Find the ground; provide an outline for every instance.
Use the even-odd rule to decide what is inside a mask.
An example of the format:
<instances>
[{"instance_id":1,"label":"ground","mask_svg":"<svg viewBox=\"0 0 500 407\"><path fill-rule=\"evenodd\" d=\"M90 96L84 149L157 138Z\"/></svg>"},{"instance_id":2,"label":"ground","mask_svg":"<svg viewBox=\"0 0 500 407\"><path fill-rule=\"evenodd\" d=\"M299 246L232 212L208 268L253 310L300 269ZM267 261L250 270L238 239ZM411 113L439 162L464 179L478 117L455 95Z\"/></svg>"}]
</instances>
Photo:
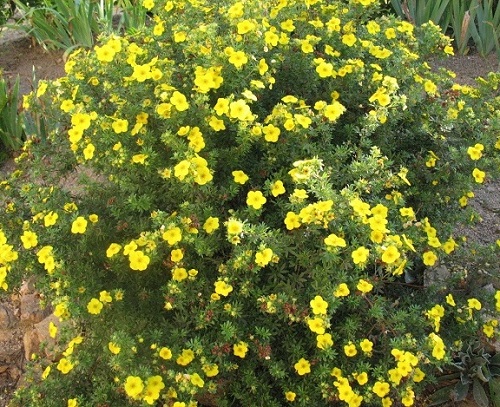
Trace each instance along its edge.
<instances>
[{"instance_id":1,"label":"ground","mask_svg":"<svg viewBox=\"0 0 500 407\"><path fill-rule=\"evenodd\" d=\"M32 89L33 79L53 79L63 75L64 56L62 51L46 51L18 32L9 31L0 31L0 68L3 72L3 76L13 83L18 74L21 81L21 93L27 93ZM500 181L488 183L476 191L476 196L472 204L483 220L474 228L460 228L460 233L466 236L469 241L487 244L493 243L500 238ZM476 76L485 76L489 72L499 70L499 61L496 55L491 55L487 59L473 54L466 56L456 56L438 64L453 71L457 74L456 81L465 84L473 84ZM6 407L16 381L3 376L0 368L0 407ZM20 330L8 340L0 342L1 347L10 346L13 352L19 352L22 356L22 332ZM13 162L9 161L0 166L0 179L13 168ZM10 300L0 299L0 312L3 306L9 306L15 309L17 305ZM500 275L500 270L493 265L493 268L483 267L489 270L489 274L495 274ZM473 401L469 401L456 406L465 407L472 407L476 405ZM493 283L500 290L498 275ZM485 284L490 282L486 276Z\"/></svg>"}]
</instances>

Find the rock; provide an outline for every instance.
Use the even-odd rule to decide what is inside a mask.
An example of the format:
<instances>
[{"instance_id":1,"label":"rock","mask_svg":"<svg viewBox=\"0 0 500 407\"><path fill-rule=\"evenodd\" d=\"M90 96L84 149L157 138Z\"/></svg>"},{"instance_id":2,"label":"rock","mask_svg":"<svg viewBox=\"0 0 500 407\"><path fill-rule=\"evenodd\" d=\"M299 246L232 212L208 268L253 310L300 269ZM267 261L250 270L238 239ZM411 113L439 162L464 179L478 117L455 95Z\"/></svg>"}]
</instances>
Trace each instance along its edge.
<instances>
[{"instance_id":1,"label":"rock","mask_svg":"<svg viewBox=\"0 0 500 407\"><path fill-rule=\"evenodd\" d=\"M451 276L451 274L447 267L443 265L438 266L426 269L424 276L424 286L427 287L432 286L445 287L448 281Z\"/></svg>"},{"instance_id":2,"label":"rock","mask_svg":"<svg viewBox=\"0 0 500 407\"><path fill-rule=\"evenodd\" d=\"M55 339L50 337L49 330L50 323L52 323L60 330L61 323L55 315L51 314L38 323L35 324L30 328L25 331L23 339L25 356L29 361L33 354L41 355L39 354L43 352L42 356L54 361L59 351L56 348L56 343Z\"/></svg>"},{"instance_id":3,"label":"rock","mask_svg":"<svg viewBox=\"0 0 500 407\"><path fill-rule=\"evenodd\" d=\"M51 311L49 307L41 308L40 299L39 295L34 293L30 293L21 296L20 303L20 316L21 324L25 326L28 325L35 324L41 321L49 315Z\"/></svg>"}]
</instances>

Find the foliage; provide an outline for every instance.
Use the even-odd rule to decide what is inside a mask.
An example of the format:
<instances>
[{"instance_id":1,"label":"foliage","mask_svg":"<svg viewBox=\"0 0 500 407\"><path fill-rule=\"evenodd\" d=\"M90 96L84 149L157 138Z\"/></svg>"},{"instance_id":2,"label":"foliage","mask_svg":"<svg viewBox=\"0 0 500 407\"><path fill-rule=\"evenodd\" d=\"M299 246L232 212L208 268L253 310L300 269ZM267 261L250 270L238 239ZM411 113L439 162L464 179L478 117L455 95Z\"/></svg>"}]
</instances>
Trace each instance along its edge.
<instances>
[{"instance_id":1,"label":"foliage","mask_svg":"<svg viewBox=\"0 0 500 407\"><path fill-rule=\"evenodd\" d=\"M44 406L153 405L159 403L180 407L215 399L218 406L349 405L421 404L417 397L439 368L447 365L459 349L457 342L498 337L497 327L482 332L483 314L500 310L500 293L466 293L456 274L443 289L423 286L424 274L441 259L452 256L459 242L451 235L452 220L463 219L473 186L494 176L499 164L500 101L495 95L500 76L494 74L475 88L453 84L450 73L433 71L424 61L430 56L451 53L449 41L433 23L417 27L391 17L369 18L379 14L376 0L334 1L162 1L144 0L144 9L151 13L152 24L125 36L102 36L94 49L73 51L65 66L67 77L51 82L40 81L36 93L25 98L24 106L33 116L46 118L47 142L28 141L18 161L21 168L0 184L4 204L0 227L0 285L7 290L33 274L45 300L62 322L49 328L57 343L55 361L33 357L32 384L17 395L19 405ZM67 174L83 174L80 184L67 186Z\"/></svg>"},{"instance_id":2,"label":"foliage","mask_svg":"<svg viewBox=\"0 0 500 407\"><path fill-rule=\"evenodd\" d=\"M6 23L13 13L10 0L0 0L0 26Z\"/></svg>"},{"instance_id":3,"label":"foliage","mask_svg":"<svg viewBox=\"0 0 500 407\"><path fill-rule=\"evenodd\" d=\"M46 0L33 4L24 2L20 0L13 0L21 11L22 17L14 26L27 32L38 43L47 48L56 48L63 49L69 52L78 47L91 47L94 43L95 37L101 33L121 32L123 29L133 31L142 28L147 20L147 10L130 0L93 0L89 1L71 0Z\"/></svg>"},{"instance_id":4,"label":"foliage","mask_svg":"<svg viewBox=\"0 0 500 407\"><path fill-rule=\"evenodd\" d=\"M469 43L471 39L479 54L484 57L493 51L500 52L499 36L500 32L500 9L498 1L494 0L443 0L439 1L391 0L394 11L399 15L418 25L430 21L440 26L444 32L449 33L455 42L456 48L460 54L466 54L469 50Z\"/></svg>"},{"instance_id":5,"label":"foliage","mask_svg":"<svg viewBox=\"0 0 500 407\"><path fill-rule=\"evenodd\" d=\"M444 33L447 29L451 18L449 11L450 0L440 0L436 1L430 0L391 0L391 4L399 16L403 18L404 17L414 24L420 25L431 21L440 26Z\"/></svg>"},{"instance_id":6,"label":"foliage","mask_svg":"<svg viewBox=\"0 0 500 407\"><path fill-rule=\"evenodd\" d=\"M500 58L500 45L499 41L500 31L500 8L497 1L493 0L485 0L483 1L473 0L471 6L471 19L475 20L475 24L470 25L470 34L480 55L484 57L496 49L496 50Z\"/></svg>"},{"instance_id":7,"label":"foliage","mask_svg":"<svg viewBox=\"0 0 500 407\"><path fill-rule=\"evenodd\" d=\"M98 30L98 25L95 17L96 13L96 4L94 1L62 0L44 0L43 4L32 6L25 4L18 0L14 0L17 6L21 11L22 17L17 26L22 28L40 44L48 48L60 48L70 50L75 47L80 46L89 47L93 45L93 36Z\"/></svg>"},{"instance_id":8,"label":"foliage","mask_svg":"<svg viewBox=\"0 0 500 407\"><path fill-rule=\"evenodd\" d=\"M463 350L459 352L456 359L451 366L450 373L439 377L439 382L447 382L452 381L452 383L442 388L433 395L433 403L430 405L439 405L451 400L458 402L465 400L471 387L474 399L478 406L483 407L488 407L490 404L490 398L493 403L494 407L500 406L500 354L496 354L492 357L479 342L468 344Z\"/></svg>"},{"instance_id":9,"label":"foliage","mask_svg":"<svg viewBox=\"0 0 500 407\"><path fill-rule=\"evenodd\" d=\"M13 151L18 149L22 146L24 138L24 133L22 125L22 118L19 112L19 77L16 78L13 86L9 86L9 84L2 76L0 79L0 159L4 159Z\"/></svg>"}]
</instances>

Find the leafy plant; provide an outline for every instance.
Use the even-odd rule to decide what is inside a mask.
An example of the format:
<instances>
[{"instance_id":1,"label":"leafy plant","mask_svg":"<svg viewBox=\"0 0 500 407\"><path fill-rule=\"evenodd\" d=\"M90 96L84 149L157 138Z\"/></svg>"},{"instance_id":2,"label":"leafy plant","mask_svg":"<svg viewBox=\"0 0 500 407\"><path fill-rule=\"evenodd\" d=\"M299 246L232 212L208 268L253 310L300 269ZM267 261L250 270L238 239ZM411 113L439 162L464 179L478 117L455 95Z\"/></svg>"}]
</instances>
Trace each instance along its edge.
<instances>
[{"instance_id":1,"label":"leafy plant","mask_svg":"<svg viewBox=\"0 0 500 407\"><path fill-rule=\"evenodd\" d=\"M451 383L440 389L432 396L432 402L431 406L439 405L451 400L456 402L463 401L472 392L475 401L479 407L488 407L491 401L494 407L500 407L500 354L497 353L492 356L486 352L483 345L479 342L474 342L458 353L457 357L450 367L444 369L452 372L445 375L438 377L438 382Z\"/></svg>"},{"instance_id":2,"label":"leafy plant","mask_svg":"<svg viewBox=\"0 0 500 407\"><path fill-rule=\"evenodd\" d=\"M400 17L403 17L414 24L419 25L432 21L440 27L444 33L447 29L451 20L451 14L449 4L451 0L391 0L391 3L394 9Z\"/></svg>"},{"instance_id":3,"label":"leafy plant","mask_svg":"<svg viewBox=\"0 0 500 407\"><path fill-rule=\"evenodd\" d=\"M47 48L59 48L71 51L73 48L81 46L86 47L91 47L94 42L94 37L99 31L96 3L95 1L65 0L44 0L42 4L33 6L24 3L18 0L14 0L16 4L22 12L22 18L16 23L16 27L22 29L35 39L38 43Z\"/></svg>"},{"instance_id":4,"label":"leafy plant","mask_svg":"<svg viewBox=\"0 0 500 407\"><path fill-rule=\"evenodd\" d=\"M500 6L497 0L472 0L470 10L470 18L476 23L470 26L470 34L480 55L484 57L496 49L500 56L500 47L499 43L500 29Z\"/></svg>"},{"instance_id":5,"label":"leafy plant","mask_svg":"<svg viewBox=\"0 0 500 407\"><path fill-rule=\"evenodd\" d=\"M423 387L457 350L457 340L474 340L483 323L482 313L500 311L500 292L465 293L453 279L444 288L423 286L424 276L439 260L453 255L460 241L451 234L451 225L467 216L462 204L473 186L495 176L500 159L500 100L496 96L500 75L488 77L478 89L454 84L448 74L433 71L426 61L432 55L444 56L452 52L450 41L434 23L418 27L390 16L378 17L379 5L375 0L329 1L220 1L143 1L151 22L135 32L101 37L93 50L78 49L66 60L64 78L43 84L24 100L24 108L46 120L46 141L29 140L18 159L19 169L1 183L0 288L16 287L26 276L36 276L36 286L63 324L49 327L57 341L56 362L34 355L27 380L31 385L19 391L16 402L22 406L168 405L186 407L211 398L220 406L281 406L293 401L296 406L418 404ZM77 184L66 184L68 175L82 174ZM490 325L487 335L498 336L498 329Z\"/></svg>"},{"instance_id":6,"label":"leafy plant","mask_svg":"<svg viewBox=\"0 0 500 407\"><path fill-rule=\"evenodd\" d=\"M19 113L19 75L14 82L13 86L9 86L8 82L2 77L0 79L0 144L1 148L0 153L1 158L5 158L11 152L18 149L22 146L24 138L24 133L22 125L23 121L21 116Z\"/></svg>"},{"instance_id":7,"label":"leafy plant","mask_svg":"<svg viewBox=\"0 0 500 407\"><path fill-rule=\"evenodd\" d=\"M452 0L452 10L451 25L453 32L453 36L457 52L461 55L467 54L469 50L469 42L471 35L469 26L476 24L473 17L471 21L471 15L470 8L472 1L470 0L465 1L461 0Z\"/></svg>"}]
</instances>

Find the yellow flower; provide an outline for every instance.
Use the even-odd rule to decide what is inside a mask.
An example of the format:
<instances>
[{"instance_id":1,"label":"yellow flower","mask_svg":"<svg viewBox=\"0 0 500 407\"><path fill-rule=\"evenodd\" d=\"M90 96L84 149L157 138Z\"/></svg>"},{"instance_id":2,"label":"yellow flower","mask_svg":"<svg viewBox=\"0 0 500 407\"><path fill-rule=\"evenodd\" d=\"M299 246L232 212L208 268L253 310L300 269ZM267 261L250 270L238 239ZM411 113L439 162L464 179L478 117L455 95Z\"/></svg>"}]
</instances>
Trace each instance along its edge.
<instances>
[{"instance_id":1,"label":"yellow flower","mask_svg":"<svg viewBox=\"0 0 500 407\"><path fill-rule=\"evenodd\" d=\"M119 134L124 133L128 131L128 124L129 126L128 120L124 119L115 119L112 124L112 128L116 134Z\"/></svg>"},{"instance_id":2,"label":"yellow flower","mask_svg":"<svg viewBox=\"0 0 500 407\"><path fill-rule=\"evenodd\" d=\"M58 214L52 211L51 211L46 215L44 217L44 226L46 227L54 226L58 218Z\"/></svg>"},{"instance_id":3,"label":"yellow flower","mask_svg":"<svg viewBox=\"0 0 500 407\"><path fill-rule=\"evenodd\" d=\"M244 52L242 51L233 51L230 56L229 58L229 62L239 69L240 68L248 62L248 58Z\"/></svg>"},{"instance_id":4,"label":"yellow flower","mask_svg":"<svg viewBox=\"0 0 500 407\"><path fill-rule=\"evenodd\" d=\"M330 234L330 235L325 238L324 237L324 242L327 246L338 247L346 247L346 240L340 237L335 234Z\"/></svg>"},{"instance_id":5,"label":"yellow flower","mask_svg":"<svg viewBox=\"0 0 500 407\"><path fill-rule=\"evenodd\" d=\"M350 293L350 291L346 283L342 283L338 285L334 292L334 296L338 298L339 297L344 297L349 295Z\"/></svg>"},{"instance_id":6,"label":"yellow flower","mask_svg":"<svg viewBox=\"0 0 500 407\"><path fill-rule=\"evenodd\" d=\"M73 221L71 229L71 233L76 234L84 234L86 230L88 222L87 221L84 217L80 216Z\"/></svg>"},{"instance_id":7,"label":"yellow flower","mask_svg":"<svg viewBox=\"0 0 500 407\"><path fill-rule=\"evenodd\" d=\"M57 368L61 373L66 374L70 372L73 368L74 366L72 362L69 359L65 358L61 358L58 363L57 366Z\"/></svg>"},{"instance_id":8,"label":"yellow flower","mask_svg":"<svg viewBox=\"0 0 500 407\"><path fill-rule=\"evenodd\" d=\"M100 313L103 307L103 303L96 298L92 298L87 305L87 310L90 314L97 315Z\"/></svg>"},{"instance_id":9,"label":"yellow flower","mask_svg":"<svg viewBox=\"0 0 500 407\"><path fill-rule=\"evenodd\" d=\"M274 254L271 248L266 248L261 251L257 252L255 256L255 261L259 266L264 267L271 262L272 259Z\"/></svg>"},{"instance_id":10,"label":"yellow flower","mask_svg":"<svg viewBox=\"0 0 500 407\"><path fill-rule=\"evenodd\" d=\"M340 103L336 101L335 101L331 104L326 105L323 111L323 115L331 121L336 121L346 110L346 108Z\"/></svg>"},{"instance_id":11,"label":"yellow flower","mask_svg":"<svg viewBox=\"0 0 500 407\"><path fill-rule=\"evenodd\" d=\"M137 398L144 388L144 384L141 378L137 376L128 376L125 382L124 388L127 395L132 398Z\"/></svg>"},{"instance_id":12,"label":"yellow flower","mask_svg":"<svg viewBox=\"0 0 500 407\"><path fill-rule=\"evenodd\" d=\"M172 262L177 263L181 261L183 259L184 255L182 249L175 249L171 251L171 253L170 258Z\"/></svg>"},{"instance_id":13,"label":"yellow flower","mask_svg":"<svg viewBox=\"0 0 500 407\"><path fill-rule=\"evenodd\" d=\"M363 246L361 246L352 252L351 256L353 260L354 264L359 265L357 264L362 264L366 262L368 258L369 254L369 250L367 249Z\"/></svg>"},{"instance_id":14,"label":"yellow flower","mask_svg":"<svg viewBox=\"0 0 500 407\"><path fill-rule=\"evenodd\" d=\"M360 342L360 346L363 352L368 354L372 352L373 348L373 342L368 339L364 339Z\"/></svg>"},{"instance_id":15,"label":"yellow flower","mask_svg":"<svg viewBox=\"0 0 500 407\"><path fill-rule=\"evenodd\" d=\"M188 109L189 108L189 104L187 101L186 97L181 93L177 91L174 91L170 99L170 103L174 106L175 106L178 111L184 111Z\"/></svg>"},{"instance_id":16,"label":"yellow flower","mask_svg":"<svg viewBox=\"0 0 500 407\"><path fill-rule=\"evenodd\" d=\"M280 129L272 124L263 127L262 130L263 131L265 140L269 142L277 142L279 138L280 133Z\"/></svg>"},{"instance_id":17,"label":"yellow flower","mask_svg":"<svg viewBox=\"0 0 500 407\"><path fill-rule=\"evenodd\" d=\"M229 235L238 235L242 233L243 229L243 223L240 221L235 219L231 219L227 222L226 227L227 225L227 231Z\"/></svg>"},{"instance_id":18,"label":"yellow flower","mask_svg":"<svg viewBox=\"0 0 500 407\"><path fill-rule=\"evenodd\" d=\"M237 30L238 34L243 35L254 30L256 27L255 23L253 21L249 20L242 20L244 21L240 21L237 25Z\"/></svg>"},{"instance_id":19,"label":"yellow flower","mask_svg":"<svg viewBox=\"0 0 500 407\"><path fill-rule=\"evenodd\" d=\"M470 309L481 310L482 306L482 304L475 298L471 298L466 302L468 302L468 306Z\"/></svg>"},{"instance_id":20,"label":"yellow flower","mask_svg":"<svg viewBox=\"0 0 500 407\"><path fill-rule=\"evenodd\" d=\"M219 372L218 366L215 364L212 364L208 365L204 365L203 364L202 369L207 377L212 377L216 376Z\"/></svg>"},{"instance_id":21,"label":"yellow flower","mask_svg":"<svg viewBox=\"0 0 500 407\"><path fill-rule=\"evenodd\" d=\"M187 33L183 31L179 31L174 33L174 42L178 43L183 42L185 41L187 37Z\"/></svg>"},{"instance_id":22,"label":"yellow flower","mask_svg":"<svg viewBox=\"0 0 500 407\"><path fill-rule=\"evenodd\" d=\"M469 156L472 160L479 160L482 156L482 151L484 150L484 146L482 144L478 143L474 146L472 146L468 148L467 152Z\"/></svg>"},{"instance_id":23,"label":"yellow flower","mask_svg":"<svg viewBox=\"0 0 500 407\"><path fill-rule=\"evenodd\" d=\"M188 276L187 270L184 268L174 267L171 272L172 274L172 279L179 282L184 280L189 277Z\"/></svg>"},{"instance_id":24,"label":"yellow flower","mask_svg":"<svg viewBox=\"0 0 500 407\"><path fill-rule=\"evenodd\" d=\"M424 89L427 93L431 95L435 95L437 92L437 87L435 83L430 80L426 80L424 83Z\"/></svg>"},{"instance_id":25,"label":"yellow flower","mask_svg":"<svg viewBox=\"0 0 500 407\"><path fill-rule=\"evenodd\" d=\"M247 182L249 178L243 171L239 170L234 170L236 171L232 171L232 173L234 181L235 182L242 185L246 183Z\"/></svg>"},{"instance_id":26,"label":"yellow flower","mask_svg":"<svg viewBox=\"0 0 500 407\"><path fill-rule=\"evenodd\" d=\"M363 279L360 279L357 285L357 289L363 293L367 293L369 292L373 289L373 285L367 281Z\"/></svg>"},{"instance_id":27,"label":"yellow flower","mask_svg":"<svg viewBox=\"0 0 500 407\"><path fill-rule=\"evenodd\" d=\"M346 345L344 345L344 352L346 356L350 357L354 357L357 353L356 345L351 342L350 342Z\"/></svg>"},{"instance_id":28,"label":"yellow flower","mask_svg":"<svg viewBox=\"0 0 500 407\"><path fill-rule=\"evenodd\" d=\"M193 361L195 357L195 355L193 351L189 349L183 349L180 356L176 359L176 363L182 366L186 366L187 365Z\"/></svg>"},{"instance_id":29,"label":"yellow flower","mask_svg":"<svg viewBox=\"0 0 500 407\"><path fill-rule=\"evenodd\" d=\"M233 354L241 358L245 358L246 354L248 351L248 346L246 342L241 341L236 344L233 345Z\"/></svg>"},{"instance_id":30,"label":"yellow flower","mask_svg":"<svg viewBox=\"0 0 500 407\"><path fill-rule=\"evenodd\" d=\"M395 262L396 260L400 258L400 253L396 246L392 245L390 245L385 249L383 254L382 257L382 261L387 264L391 264Z\"/></svg>"},{"instance_id":31,"label":"yellow flower","mask_svg":"<svg viewBox=\"0 0 500 407\"><path fill-rule=\"evenodd\" d=\"M149 256L145 255L142 251L132 251L129 255L130 269L138 271L142 271L146 270L149 264L150 260Z\"/></svg>"},{"instance_id":32,"label":"yellow flower","mask_svg":"<svg viewBox=\"0 0 500 407\"><path fill-rule=\"evenodd\" d=\"M372 390L378 397L382 398L388 394L390 390L390 386L389 383L385 382L378 381L373 385Z\"/></svg>"},{"instance_id":33,"label":"yellow flower","mask_svg":"<svg viewBox=\"0 0 500 407\"><path fill-rule=\"evenodd\" d=\"M229 284L228 284L224 281L219 280L215 282L214 283L215 289L215 293L221 295L226 296L230 295L228 294L233 291L233 287Z\"/></svg>"},{"instance_id":34,"label":"yellow flower","mask_svg":"<svg viewBox=\"0 0 500 407\"><path fill-rule=\"evenodd\" d=\"M106 256L109 258L113 257L116 254L121 250L121 246L119 244L115 243L111 243L107 250L106 251Z\"/></svg>"},{"instance_id":35,"label":"yellow flower","mask_svg":"<svg viewBox=\"0 0 500 407\"><path fill-rule=\"evenodd\" d=\"M311 368L309 361L303 358L302 357L299 361L294 364L294 367L297 373L298 374L302 376L311 372Z\"/></svg>"},{"instance_id":36,"label":"yellow flower","mask_svg":"<svg viewBox=\"0 0 500 407\"><path fill-rule=\"evenodd\" d=\"M479 168L474 168L472 174L475 180L475 182L479 183L483 183L485 178L486 174L485 172L478 169Z\"/></svg>"},{"instance_id":37,"label":"yellow flower","mask_svg":"<svg viewBox=\"0 0 500 407\"><path fill-rule=\"evenodd\" d=\"M288 211L285 219L284 222L286 226L287 230L292 230L300 227L300 216L290 211L289 213Z\"/></svg>"},{"instance_id":38,"label":"yellow flower","mask_svg":"<svg viewBox=\"0 0 500 407\"><path fill-rule=\"evenodd\" d=\"M291 391L287 391L286 393L285 391L285 396L286 400L291 402L295 401L296 397L296 393L295 393Z\"/></svg>"},{"instance_id":39,"label":"yellow flower","mask_svg":"<svg viewBox=\"0 0 500 407\"><path fill-rule=\"evenodd\" d=\"M315 317L315 318L308 319L307 322L309 329L313 332L320 335L325 333L325 323L323 319L319 317Z\"/></svg>"},{"instance_id":40,"label":"yellow flower","mask_svg":"<svg viewBox=\"0 0 500 407\"><path fill-rule=\"evenodd\" d=\"M359 385L363 385L367 383L368 381L368 376L366 372L362 372L360 373L355 375L355 378Z\"/></svg>"},{"instance_id":41,"label":"yellow flower","mask_svg":"<svg viewBox=\"0 0 500 407\"><path fill-rule=\"evenodd\" d=\"M111 353L115 355L121 352L121 347L119 345L114 342L109 342L108 344L108 348Z\"/></svg>"},{"instance_id":42,"label":"yellow flower","mask_svg":"<svg viewBox=\"0 0 500 407\"><path fill-rule=\"evenodd\" d=\"M75 398L71 398L73 399L68 399L67 402L67 407L78 407L78 400Z\"/></svg>"},{"instance_id":43,"label":"yellow flower","mask_svg":"<svg viewBox=\"0 0 500 407\"><path fill-rule=\"evenodd\" d=\"M167 242L170 246L174 245L182 240L182 233L180 228L178 227L172 227L165 231L162 235L163 240L166 240Z\"/></svg>"},{"instance_id":44,"label":"yellow flower","mask_svg":"<svg viewBox=\"0 0 500 407\"><path fill-rule=\"evenodd\" d=\"M203 226L203 229L209 234L213 233L213 232L219 228L219 219L216 217L208 217Z\"/></svg>"},{"instance_id":45,"label":"yellow flower","mask_svg":"<svg viewBox=\"0 0 500 407\"><path fill-rule=\"evenodd\" d=\"M431 266L435 265L436 262L438 258L434 252L432 251L425 251L422 257L424 265Z\"/></svg>"},{"instance_id":46,"label":"yellow flower","mask_svg":"<svg viewBox=\"0 0 500 407\"><path fill-rule=\"evenodd\" d=\"M25 249L30 249L36 247L38 243L37 237L36 233L29 231L24 231L23 235L21 236L21 240Z\"/></svg>"},{"instance_id":47,"label":"yellow flower","mask_svg":"<svg viewBox=\"0 0 500 407\"><path fill-rule=\"evenodd\" d=\"M149 157L148 156L147 154L137 154L132 157L132 162L136 164L145 164L145 160Z\"/></svg>"},{"instance_id":48,"label":"yellow flower","mask_svg":"<svg viewBox=\"0 0 500 407\"><path fill-rule=\"evenodd\" d=\"M235 119L243 121L252 120L252 114L250 108L244 100L240 99L229 104L229 117Z\"/></svg>"},{"instance_id":49,"label":"yellow flower","mask_svg":"<svg viewBox=\"0 0 500 407\"><path fill-rule=\"evenodd\" d=\"M333 65L330 63L323 61L316 67L316 72L317 72L320 78L326 78L332 76L334 71L333 69Z\"/></svg>"},{"instance_id":50,"label":"yellow flower","mask_svg":"<svg viewBox=\"0 0 500 407\"><path fill-rule=\"evenodd\" d=\"M216 131L221 131L226 129L225 125L223 120L219 119L215 116L211 116L209 122L208 122L211 128Z\"/></svg>"},{"instance_id":51,"label":"yellow flower","mask_svg":"<svg viewBox=\"0 0 500 407\"><path fill-rule=\"evenodd\" d=\"M229 113L229 100L224 98L218 98L216 105L214 107L215 112L216 110L217 115L221 116L221 115Z\"/></svg>"},{"instance_id":52,"label":"yellow flower","mask_svg":"<svg viewBox=\"0 0 500 407\"><path fill-rule=\"evenodd\" d=\"M286 192L283 182L280 180L279 180L274 183L273 184L271 188L271 194L275 197L285 193Z\"/></svg>"},{"instance_id":53,"label":"yellow flower","mask_svg":"<svg viewBox=\"0 0 500 407\"><path fill-rule=\"evenodd\" d=\"M49 325L49 335L51 338L55 338L57 334L58 329L56 325L52 322L50 322Z\"/></svg>"},{"instance_id":54,"label":"yellow flower","mask_svg":"<svg viewBox=\"0 0 500 407\"><path fill-rule=\"evenodd\" d=\"M320 314L321 315L325 315L327 312L328 304L321 296L317 295L318 296L315 296L313 300L310 301L310 305L314 314L316 315Z\"/></svg>"},{"instance_id":55,"label":"yellow flower","mask_svg":"<svg viewBox=\"0 0 500 407\"><path fill-rule=\"evenodd\" d=\"M252 207L257 210L261 209L264 204L265 204L267 200L263 195L261 191L249 191L247 195L247 199L246 201L247 205Z\"/></svg>"},{"instance_id":56,"label":"yellow flower","mask_svg":"<svg viewBox=\"0 0 500 407\"><path fill-rule=\"evenodd\" d=\"M73 115L72 114L71 122L74 127L77 127L81 129L81 130L85 130L89 128L91 123L91 118L89 114L83 113L77 113Z\"/></svg>"},{"instance_id":57,"label":"yellow flower","mask_svg":"<svg viewBox=\"0 0 500 407\"><path fill-rule=\"evenodd\" d=\"M172 353L170 349L166 347L162 347L159 351L159 355L162 359L167 360L171 359L172 357Z\"/></svg>"},{"instance_id":58,"label":"yellow flower","mask_svg":"<svg viewBox=\"0 0 500 407\"><path fill-rule=\"evenodd\" d=\"M356 43L357 39L355 35L351 33L349 34L344 34L342 37L342 43L350 47L351 47Z\"/></svg>"},{"instance_id":59,"label":"yellow flower","mask_svg":"<svg viewBox=\"0 0 500 407\"><path fill-rule=\"evenodd\" d=\"M325 333L323 334L317 335L316 339L317 341L317 347L324 350L332 346L333 346L333 342L332 337L330 333Z\"/></svg>"}]
</instances>

